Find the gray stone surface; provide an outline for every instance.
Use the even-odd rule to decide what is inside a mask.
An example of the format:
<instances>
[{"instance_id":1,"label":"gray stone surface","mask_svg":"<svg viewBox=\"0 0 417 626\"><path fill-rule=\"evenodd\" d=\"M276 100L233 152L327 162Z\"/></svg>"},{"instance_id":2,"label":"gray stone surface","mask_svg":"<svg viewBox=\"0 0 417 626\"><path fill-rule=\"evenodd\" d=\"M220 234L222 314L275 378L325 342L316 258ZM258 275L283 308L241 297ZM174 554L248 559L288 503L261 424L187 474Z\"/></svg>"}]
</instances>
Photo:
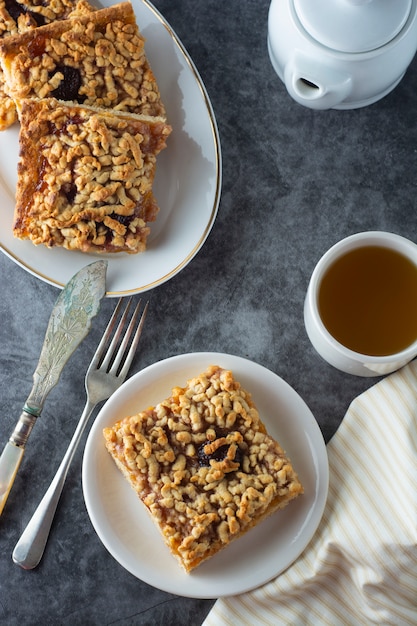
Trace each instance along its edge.
<instances>
[{"instance_id":1,"label":"gray stone surface","mask_svg":"<svg viewBox=\"0 0 417 626\"><path fill-rule=\"evenodd\" d=\"M158 0L154 3L167 19L191 55L208 90L218 122L223 152L223 191L218 217L207 242L189 266L167 283L151 292L151 308L134 371L172 355L194 351L220 351L247 357L271 369L291 384L312 409L327 441L333 435L352 399L376 381L358 378L334 370L319 358L309 343L303 324L303 299L313 267L325 250L342 237L363 230L389 230L417 240L416 209L417 123L417 58L395 91L373 106L357 110L316 112L293 103L273 71L266 49L267 0L222 1ZM82 446L75 457L43 560L37 570L25 572L12 563L11 552L64 454L85 401L83 382L85 372L114 301L106 300L91 334L70 361L57 388L51 394L29 442L25 457L0 523L0 624L9 625L200 625L213 602L177 597L147 586L124 570L105 550L92 527L84 505L81 484ZM29 274L1 254L0 342L1 448L7 440L30 388L46 324L59 291Z\"/></svg>"}]
</instances>

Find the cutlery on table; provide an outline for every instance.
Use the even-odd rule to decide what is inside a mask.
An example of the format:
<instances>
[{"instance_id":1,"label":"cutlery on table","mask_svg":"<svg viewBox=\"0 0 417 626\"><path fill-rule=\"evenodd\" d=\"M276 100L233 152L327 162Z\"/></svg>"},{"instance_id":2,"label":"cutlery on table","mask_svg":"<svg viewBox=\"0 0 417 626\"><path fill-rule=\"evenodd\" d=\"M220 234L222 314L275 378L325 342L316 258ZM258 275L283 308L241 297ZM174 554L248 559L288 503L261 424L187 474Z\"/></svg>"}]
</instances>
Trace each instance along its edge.
<instances>
[{"instance_id":1,"label":"cutlery on table","mask_svg":"<svg viewBox=\"0 0 417 626\"><path fill-rule=\"evenodd\" d=\"M32 569L38 565L42 557L47 541L56 510L65 482L68 470L86 425L92 412L98 403L109 398L121 385L125 380L129 370L141 335L149 303L146 303L139 320L141 305L140 300L135 309L128 324L128 315L131 302L130 298L119 321L117 328L112 336L122 305L122 298L118 302L85 376L85 387L87 395L87 401L71 441L57 472L44 496L15 547L12 557L14 562L25 569ZM122 334L127 324L128 326L122 339Z\"/></svg>"},{"instance_id":2,"label":"cutlery on table","mask_svg":"<svg viewBox=\"0 0 417 626\"><path fill-rule=\"evenodd\" d=\"M66 362L90 330L92 318L97 314L102 299L105 294L107 262L100 260L81 269L65 286L55 304L49 320L38 364L33 375L33 386L14 429L0 457L0 516L3 510L21 462L27 442L34 425L42 410L46 397L57 383Z\"/></svg>"}]
</instances>

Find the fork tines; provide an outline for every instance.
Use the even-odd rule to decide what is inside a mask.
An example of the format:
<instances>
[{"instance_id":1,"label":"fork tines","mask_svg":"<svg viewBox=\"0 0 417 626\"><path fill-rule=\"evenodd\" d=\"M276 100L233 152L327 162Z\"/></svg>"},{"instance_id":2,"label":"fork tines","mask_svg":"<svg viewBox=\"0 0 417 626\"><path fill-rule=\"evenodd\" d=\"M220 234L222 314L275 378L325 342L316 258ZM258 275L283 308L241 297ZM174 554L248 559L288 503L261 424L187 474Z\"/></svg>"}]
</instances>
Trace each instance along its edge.
<instances>
[{"instance_id":1,"label":"fork tines","mask_svg":"<svg viewBox=\"0 0 417 626\"><path fill-rule=\"evenodd\" d=\"M147 313L149 302L145 304L138 325L137 322L141 309L141 299L137 304L131 315L129 323L122 339L122 334L127 324L133 297L129 297L123 312L121 312L124 298L120 298L116 306L94 357L96 361L96 367L104 368L118 376L125 376L129 368L137 347L141 334ZM109 341L120 314L120 317L117 328L110 343Z\"/></svg>"}]
</instances>

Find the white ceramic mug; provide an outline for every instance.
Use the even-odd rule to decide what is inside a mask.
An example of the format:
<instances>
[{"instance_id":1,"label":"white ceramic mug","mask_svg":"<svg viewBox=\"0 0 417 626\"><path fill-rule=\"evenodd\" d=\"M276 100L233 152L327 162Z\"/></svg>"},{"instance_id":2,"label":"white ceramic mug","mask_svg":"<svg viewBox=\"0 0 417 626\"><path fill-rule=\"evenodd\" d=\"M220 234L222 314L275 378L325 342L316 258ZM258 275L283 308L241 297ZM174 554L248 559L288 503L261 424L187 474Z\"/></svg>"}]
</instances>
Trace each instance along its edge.
<instances>
[{"instance_id":1,"label":"white ceramic mug","mask_svg":"<svg viewBox=\"0 0 417 626\"><path fill-rule=\"evenodd\" d=\"M352 235L338 242L323 255L317 264L311 277L304 304L304 320L307 333L313 346L320 356L333 366L344 372L364 377L379 376L395 371L406 364L417 356L417 339L405 349L399 352L385 356L371 356L358 353L344 346L332 336L325 326L320 316L318 304L318 297L322 278L334 261L355 248L367 246L378 246L387 247L400 253L409 259L417 267L417 245L404 237L389 232L371 231Z\"/></svg>"}]
</instances>

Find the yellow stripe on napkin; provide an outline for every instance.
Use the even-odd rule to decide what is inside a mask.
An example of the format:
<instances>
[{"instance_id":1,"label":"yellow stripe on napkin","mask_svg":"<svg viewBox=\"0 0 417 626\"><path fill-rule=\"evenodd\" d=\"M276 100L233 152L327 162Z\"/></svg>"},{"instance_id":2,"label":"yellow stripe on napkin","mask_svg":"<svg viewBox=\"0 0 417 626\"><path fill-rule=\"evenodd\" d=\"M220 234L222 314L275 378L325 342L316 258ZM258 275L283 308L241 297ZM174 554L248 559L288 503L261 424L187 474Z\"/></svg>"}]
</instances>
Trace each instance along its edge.
<instances>
[{"instance_id":1,"label":"yellow stripe on napkin","mask_svg":"<svg viewBox=\"0 0 417 626\"><path fill-rule=\"evenodd\" d=\"M379 382L352 402L338 430L327 446L330 472L329 494L322 520L311 542L299 559L285 572L272 581L253 591L241 595L217 600L203 626L319 626L362 626L370 624L400 626L417 624L417 362L413 362Z\"/></svg>"}]
</instances>

